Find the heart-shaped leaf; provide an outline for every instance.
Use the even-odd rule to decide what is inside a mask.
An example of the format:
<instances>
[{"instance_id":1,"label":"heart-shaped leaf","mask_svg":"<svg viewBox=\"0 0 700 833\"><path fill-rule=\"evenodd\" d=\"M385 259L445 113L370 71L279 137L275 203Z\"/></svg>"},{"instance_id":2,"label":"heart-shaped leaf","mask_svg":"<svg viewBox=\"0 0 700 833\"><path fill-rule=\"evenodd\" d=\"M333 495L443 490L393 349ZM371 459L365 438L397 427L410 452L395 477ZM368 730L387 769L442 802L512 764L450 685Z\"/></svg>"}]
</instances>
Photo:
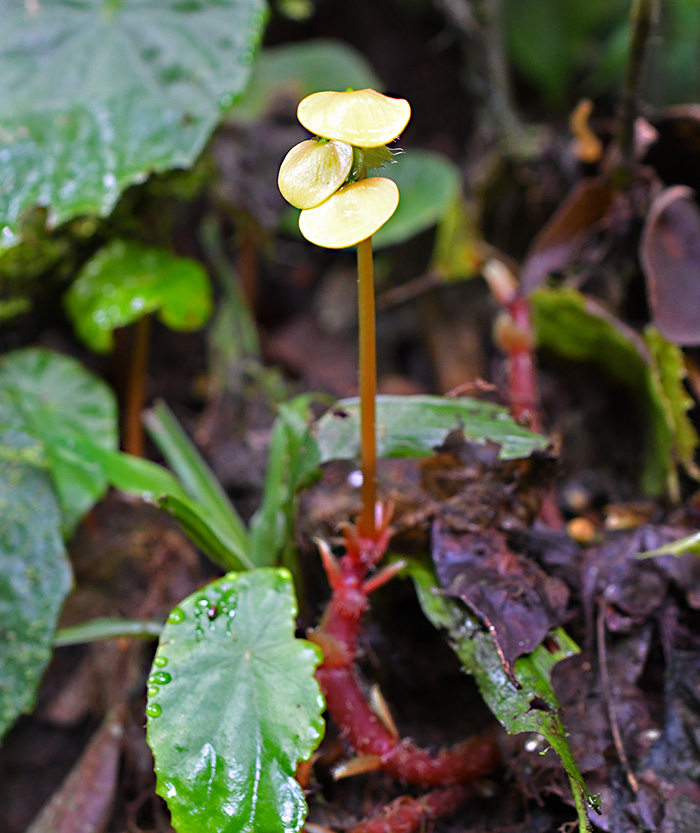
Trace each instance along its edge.
<instances>
[{"instance_id":1,"label":"heart-shaped leaf","mask_svg":"<svg viewBox=\"0 0 700 833\"><path fill-rule=\"evenodd\" d=\"M144 179L149 172L192 164L220 118L221 108L230 106L245 86L265 20L265 0L162 0L152 3L130 0L75 3L68 0L43 0L34 4L0 0L0 76L4 80L0 109L0 246L14 243L22 215L34 204L47 207L51 225L85 213L108 214L124 187Z\"/></svg>"},{"instance_id":2,"label":"heart-shaped leaf","mask_svg":"<svg viewBox=\"0 0 700 833\"><path fill-rule=\"evenodd\" d=\"M116 400L112 392L105 384L72 358L42 348L29 348L6 354L0 361L0 427L14 426L39 440L48 459L50 472L62 511L64 532L70 532L84 514L106 491L107 481L97 466L86 461L79 466L66 459L56 450L53 440L57 435L78 439L89 436L93 445L107 450L116 448L118 441Z\"/></svg>"},{"instance_id":3,"label":"heart-shaped leaf","mask_svg":"<svg viewBox=\"0 0 700 833\"><path fill-rule=\"evenodd\" d=\"M488 441L500 444L500 458L505 459L527 458L534 450L546 448L547 438L528 431L517 424L502 406L466 397L450 399L430 396L379 396L376 401L377 409L377 444L379 457L428 457L443 443L451 431L461 430L466 440L484 443ZM315 425L315 434L320 450L322 463L335 459L357 459L360 452L359 399L339 400Z\"/></svg>"},{"instance_id":4,"label":"heart-shaped leaf","mask_svg":"<svg viewBox=\"0 0 700 833\"><path fill-rule=\"evenodd\" d=\"M83 268L65 296L65 306L78 335L95 352L107 352L113 348L113 330L130 324L149 313L156 312L161 320L172 329L187 331L203 326L211 311L211 291L207 273L199 263L191 259L178 257L163 249L146 247L133 241L115 240L96 254Z\"/></svg>"},{"instance_id":5,"label":"heart-shaped leaf","mask_svg":"<svg viewBox=\"0 0 700 833\"><path fill-rule=\"evenodd\" d=\"M71 585L71 571L60 533L61 515L46 467L41 444L28 434L11 429L0 432L0 505L2 509L0 520L0 737L4 734L20 714L32 707L39 682L51 655L54 632L61 607Z\"/></svg>"},{"instance_id":6,"label":"heart-shaped leaf","mask_svg":"<svg viewBox=\"0 0 700 833\"><path fill-rule=\"evenodd\" d=\"M298 761L308 759L323 734L323 699L313 675L320 658L318 650L308 642L294 638L295 601L290 576L286 570L261 569L240 574L230 573L186 599L169 615L148 681L148 741L154 753L158 792L168 803L177 833L289 833L301 829L306 813L306 801L294 775Z\"/></svg>"}]
</instances>

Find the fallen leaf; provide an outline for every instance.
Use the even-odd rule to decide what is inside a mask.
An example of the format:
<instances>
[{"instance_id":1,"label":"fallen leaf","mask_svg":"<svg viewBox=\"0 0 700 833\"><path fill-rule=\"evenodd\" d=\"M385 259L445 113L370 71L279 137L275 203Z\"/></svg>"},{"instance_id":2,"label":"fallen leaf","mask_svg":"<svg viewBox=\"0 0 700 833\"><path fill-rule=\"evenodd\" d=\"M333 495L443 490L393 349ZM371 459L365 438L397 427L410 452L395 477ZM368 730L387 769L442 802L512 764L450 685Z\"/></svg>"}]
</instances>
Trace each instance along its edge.
<instances>
[{"instance_id":1,"label":"fallen leaf","mask_svg":"<svg viewBox=\"0 0 700 833\"><path fill-rule=\"evenodd\" d=\"M700 211L694 199L694 193L690 188L678 185L665 189L654 200L646 220L641 238L640 255L646 279L647 292L653 323L665 338L675 344L700 345L700 319L697 314L700 303Z\"/></svg>"},{"instance_id":2,"label":"fallen leaf","mask_svg":"<svg viewBox=\"0 0 700 833\"><path fill-rule=\"evenodd\" d=\"M518 657L533 652L545 639L551 629L561 624L568 601L568 590L561 580L549 577L533 562L511 550L502 532L493 529L470 532L452 530L442 521L436 520L433 526L432 541L432 554L438 579L448 595L462 600L487 627L494 639L506 671L512 676L512 667Z\"/></svg>"}]
</instances>

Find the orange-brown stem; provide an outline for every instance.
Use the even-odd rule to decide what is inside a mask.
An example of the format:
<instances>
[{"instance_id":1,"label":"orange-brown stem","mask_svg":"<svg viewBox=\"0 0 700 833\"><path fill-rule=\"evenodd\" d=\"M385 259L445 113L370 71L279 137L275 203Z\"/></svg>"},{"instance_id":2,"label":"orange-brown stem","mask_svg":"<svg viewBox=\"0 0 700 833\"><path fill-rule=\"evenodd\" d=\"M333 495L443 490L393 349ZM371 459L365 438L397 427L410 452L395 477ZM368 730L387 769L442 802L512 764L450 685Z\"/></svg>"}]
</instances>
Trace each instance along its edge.
<instances>
[{"instance_id":1,"label":"orange-brown stem","mask_svg":"<svg viewBox=\"0 0 700 833\"><path fill-rule=\"evenodd\" d=\"M133 339L125 390L123 434L123 446L125 451L135 456L144 457L144 432L141 420L141 414L145 406L150 329L150 316L144 316L135 323L132 328Z\"/></svg>"},{"instance_id":2,"label":"orange-brown stem","mask_svg":"<svg viewBox=\"0 0 700 833\"><path fill-rule=\"evenodd\" d=\"M374 285L372 246L371 237L357 243L359 334L359 383L360 405L361 467L363 478L361 493L362 506L357 528L364 537L373 538L375 533L375 510L377 486L376 414L376 333Z\"/></svg>"}]
</instances>

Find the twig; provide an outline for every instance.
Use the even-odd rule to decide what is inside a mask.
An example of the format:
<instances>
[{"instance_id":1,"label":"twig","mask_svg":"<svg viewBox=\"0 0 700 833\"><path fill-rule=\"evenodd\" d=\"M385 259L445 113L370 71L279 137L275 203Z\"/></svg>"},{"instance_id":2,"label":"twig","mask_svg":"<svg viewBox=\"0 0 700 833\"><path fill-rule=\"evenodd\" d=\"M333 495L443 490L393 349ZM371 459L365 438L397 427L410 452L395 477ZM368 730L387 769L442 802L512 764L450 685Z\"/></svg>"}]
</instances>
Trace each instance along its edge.
<instances>
[{"instance_id":1,"label":"twig","mask_svg":"<svg viewBox=\"0 0 700 833\"><path fill-rule=\"evenodd\" d=\"M622 157L622 171L628 175L632 168L634 149L634 126L637 114L638 88L649 39L658 15L660 0L634 0L631 12L632 29L630 46L620 105L620 119L618 135L618 143Z\"/></svg>"},{"instance_id":2,"label":"twig","mask_svg":"<svg viewBox=\"0 0 700 833\"><path fill-rule=\"evenodd\" d=\"M508 64L503 36L503 19L502 0L475 0L471 3L466 0L439 0L438 5L462 36L465 55L469 56L469 85L481 101L482 107L496 134L508 151L522 153L522 148L529 144L522 141L525 130L515 111L508 68Z\"/></svg>"},{"instance_id":3,"label":"twig","mask_svg":"<svg viewBox=\"0 0 700 833\"><path fill-rule=\"evenodd\" d=\"M597 635L597 646L602 690L610 723L614 744L620 761L625 771L628 783L635 794L639 792L639 785L624 748L616 711L609 674L607 658L607 652L605 638L605 623L604 618L605 604L602 598L599 602L599 608L596 631Z\"/></svg>"}]
</instances>

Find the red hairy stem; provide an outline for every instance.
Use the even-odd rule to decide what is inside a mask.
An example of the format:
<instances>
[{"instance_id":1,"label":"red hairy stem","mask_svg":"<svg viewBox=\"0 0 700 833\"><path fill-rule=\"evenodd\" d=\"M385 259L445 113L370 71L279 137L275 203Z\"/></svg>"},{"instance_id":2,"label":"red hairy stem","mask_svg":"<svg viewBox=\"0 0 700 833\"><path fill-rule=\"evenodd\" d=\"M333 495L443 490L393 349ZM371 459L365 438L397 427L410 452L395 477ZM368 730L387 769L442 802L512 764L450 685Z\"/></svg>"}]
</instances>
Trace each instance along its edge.
<instances>
[{"instance_id":1,"label":"red hairy stem","mask_svg":"<svg viewBox=\"0 0 700 833\"><path fill-rule=\"evenodd\" d=\"M362 822L352 829L351 833L412 833L424 822L453 814L470 799L474 792L467 785L459 784L447 788L434 790L419 798L402 797L390 803L379 816Z\"/></svg>"},{"instance_id":2,"label":"red hairy stem","mask_svg":"<svg viewBox=\"0 0 700 833\"><path fill-rule=\"evenodd\" d=\"M512 415L517 421L534 431L540 431L539 399L535 368L535 359L534 355L535 339L531 321L529 298L515 295L505 306L504 312L498 320L495 329L496 341L507 357L507 366L508 388Z\"/></svg>"},{"instance_id":3,"label":"red hairy stem","mask_svg":"<svg viewBox=\"0 0 700 833\"><path fill-rule=\"evenodd\" d=\"M335 723L342 728L343 736L360 755L370 755L379 757L378 768L403 782L430 787L459 783L472 780L492 770L498 765L499 757L492 738L476 737L448 749L441 750L434 754L405 739L396 738L385 726L367 703L352 668L326 668L322 666L317 672L317 678L325 695L327 708Z\"/></svg>"},{"instance_id":4,"label":"red hairy stem","mask_svg":"<svg viewBox=\"0 0 700 833\"><path fill-rule=\"evenodd\" d=\"M333 592L318 629L309 633L309 638L318 643L324 653L324 661L317 671L317 678L325 696L327 709L347 740L360 755L376 757L377 767L401 781L429 787L453 784L471 780L492 770L498 765L499 757L493 738L475 738L457 746L433 754L407 740L400 739L375 713L364 696L354 670L361 619L368 606L367 593L381 584L381 572L367 579L367 575L384 554L389 539L388 518L379 517L376 539L364 537L351 527L345 531L346 554L337 562L324 544L320 544L323 561ZM390 569L385 574L387 579L396 572Z\"/></svg>"}]
</instances>

